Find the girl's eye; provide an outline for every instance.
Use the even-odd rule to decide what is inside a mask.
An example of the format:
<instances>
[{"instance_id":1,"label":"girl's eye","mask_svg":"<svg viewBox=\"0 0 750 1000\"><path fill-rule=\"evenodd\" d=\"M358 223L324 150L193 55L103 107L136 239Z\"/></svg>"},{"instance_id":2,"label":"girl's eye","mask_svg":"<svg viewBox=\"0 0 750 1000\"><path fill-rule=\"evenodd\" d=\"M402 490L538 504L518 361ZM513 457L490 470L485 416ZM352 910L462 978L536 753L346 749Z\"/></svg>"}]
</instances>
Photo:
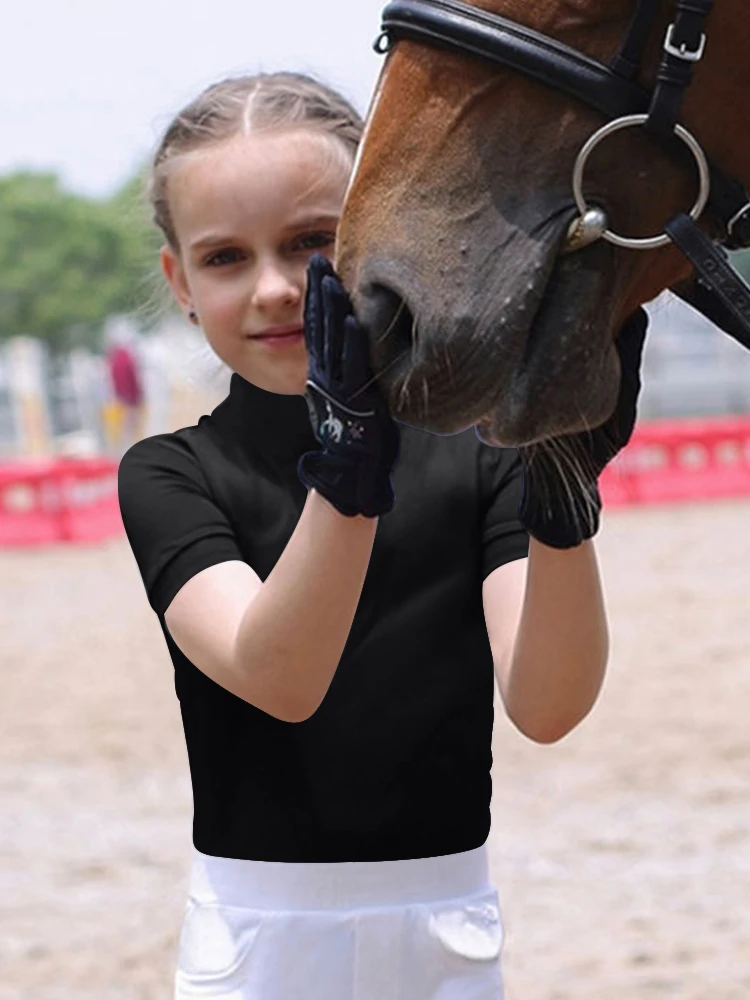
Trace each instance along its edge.
<instances>
[{"instance_id":1,"label":"girl's eye","mask_svg":"<svg viewBox=\"0 0 750 1000\"><path fill-rule=\"evenodd\" d=\"M204 263L208 266L222 266L220 265L235 263L241 255L240 251L232 249L223 249L208 257Z\"/></svg>"},{"instance_id":2,"label":"girl's eye","mask_svg":"<svg viewBox=\"0 0 750 1000\"><path fill-rule=\"evenodd\" d=\"M335 243L335 234L319 232L321 233L312 233L306 234L298 238L294 243L294 247L304 251L318 249L330 246Z\"/></svg>"}]
</instances>

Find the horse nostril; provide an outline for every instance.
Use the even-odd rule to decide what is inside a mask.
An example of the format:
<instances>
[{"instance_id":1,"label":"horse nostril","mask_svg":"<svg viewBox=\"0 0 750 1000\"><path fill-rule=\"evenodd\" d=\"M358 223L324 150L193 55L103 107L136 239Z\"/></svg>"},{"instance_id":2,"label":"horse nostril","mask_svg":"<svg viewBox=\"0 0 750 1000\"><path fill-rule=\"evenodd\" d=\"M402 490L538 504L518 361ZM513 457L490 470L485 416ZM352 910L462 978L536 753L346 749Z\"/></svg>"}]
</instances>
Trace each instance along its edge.
<instances>
[{"instance_id":1,"label":"horse nostril","mask_svg":"<svg viewBox=\"0 0 750 1000\"><path fill-rule=\"evenodd\" d=\"M374 284L371 288L368 297L368 304L366 322L371 335L373 348L376 356L391 359L410 352L414 345L414 318L402 297L383 284Z\"/></svg>"}]
</instances>

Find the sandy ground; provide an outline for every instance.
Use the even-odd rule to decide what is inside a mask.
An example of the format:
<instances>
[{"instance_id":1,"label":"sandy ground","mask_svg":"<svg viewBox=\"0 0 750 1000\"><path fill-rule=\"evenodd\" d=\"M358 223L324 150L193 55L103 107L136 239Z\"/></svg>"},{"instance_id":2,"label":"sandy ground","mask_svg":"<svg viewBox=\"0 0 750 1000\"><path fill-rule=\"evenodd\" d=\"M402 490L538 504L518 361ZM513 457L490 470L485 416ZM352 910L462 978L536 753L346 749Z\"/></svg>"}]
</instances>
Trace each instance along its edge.
<instances>
[{"instance_id":1,"label":"sandy ground","mask_svg":"<svg viewBox=\"0 0 750 1000\"><path fill-rule=\"evenodd\" d=\"M750 502L610 514L599 545L611 613L614 649L605 693L590 720L556 747L536 747L513 730L497 706L491 869L502 894L507 930L505 961L508 1000L748 1000L750 987ZM0 1000L167 1000L184 899L190 840L191 788L168 655L125 540L90 548L0 553Z\"/></svg>"}]
</instances>

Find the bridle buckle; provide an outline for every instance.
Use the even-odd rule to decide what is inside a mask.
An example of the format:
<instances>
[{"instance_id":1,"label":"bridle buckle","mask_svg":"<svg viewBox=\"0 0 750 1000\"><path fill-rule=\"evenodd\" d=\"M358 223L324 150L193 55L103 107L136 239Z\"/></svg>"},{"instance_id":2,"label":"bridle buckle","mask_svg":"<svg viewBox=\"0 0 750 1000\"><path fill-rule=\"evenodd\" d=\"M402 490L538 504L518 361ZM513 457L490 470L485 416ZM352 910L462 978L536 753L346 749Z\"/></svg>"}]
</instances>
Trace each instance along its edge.
<instances>
[{"instance_id":1,"label":"bridle buckle","mask_svg":"<svg viewBox=\"0 0 750 1000\"><path fill-rule=\"evenodd\" d=\"M669 25L666 36L664 46L664 50L673 57L691 63L699 62L703 57L705 51L706 41L706 34L702 33L698 48L694 50L688 50L687 44L683 42L679 47L674 44L674 34L676 27L674 22Z\"/></svg>"}]
</instances>

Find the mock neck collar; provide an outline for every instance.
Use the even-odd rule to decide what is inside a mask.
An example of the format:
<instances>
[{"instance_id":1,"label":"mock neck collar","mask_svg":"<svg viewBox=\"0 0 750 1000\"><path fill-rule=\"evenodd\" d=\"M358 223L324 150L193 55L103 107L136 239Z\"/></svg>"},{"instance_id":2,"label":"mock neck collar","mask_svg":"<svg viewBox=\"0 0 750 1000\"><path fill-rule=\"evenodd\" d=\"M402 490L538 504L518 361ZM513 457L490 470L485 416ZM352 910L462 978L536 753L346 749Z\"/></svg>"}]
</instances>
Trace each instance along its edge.
<instances>
[{"instance_id":1,"label":"mock neck collar","mask_svg":"<svg viewBox=\"0 0 750 1000\"><path fill-rule=\"evenodd\" d=\"M212 416L221 424L230 426L233 438L259 451L295 461L305 452L319 449L320 445L313 433L306 401L303 396L278 394L260 388L244 379L237 372L231 375L229 396L213 411Z\"/></svg>"}]
</instances>

